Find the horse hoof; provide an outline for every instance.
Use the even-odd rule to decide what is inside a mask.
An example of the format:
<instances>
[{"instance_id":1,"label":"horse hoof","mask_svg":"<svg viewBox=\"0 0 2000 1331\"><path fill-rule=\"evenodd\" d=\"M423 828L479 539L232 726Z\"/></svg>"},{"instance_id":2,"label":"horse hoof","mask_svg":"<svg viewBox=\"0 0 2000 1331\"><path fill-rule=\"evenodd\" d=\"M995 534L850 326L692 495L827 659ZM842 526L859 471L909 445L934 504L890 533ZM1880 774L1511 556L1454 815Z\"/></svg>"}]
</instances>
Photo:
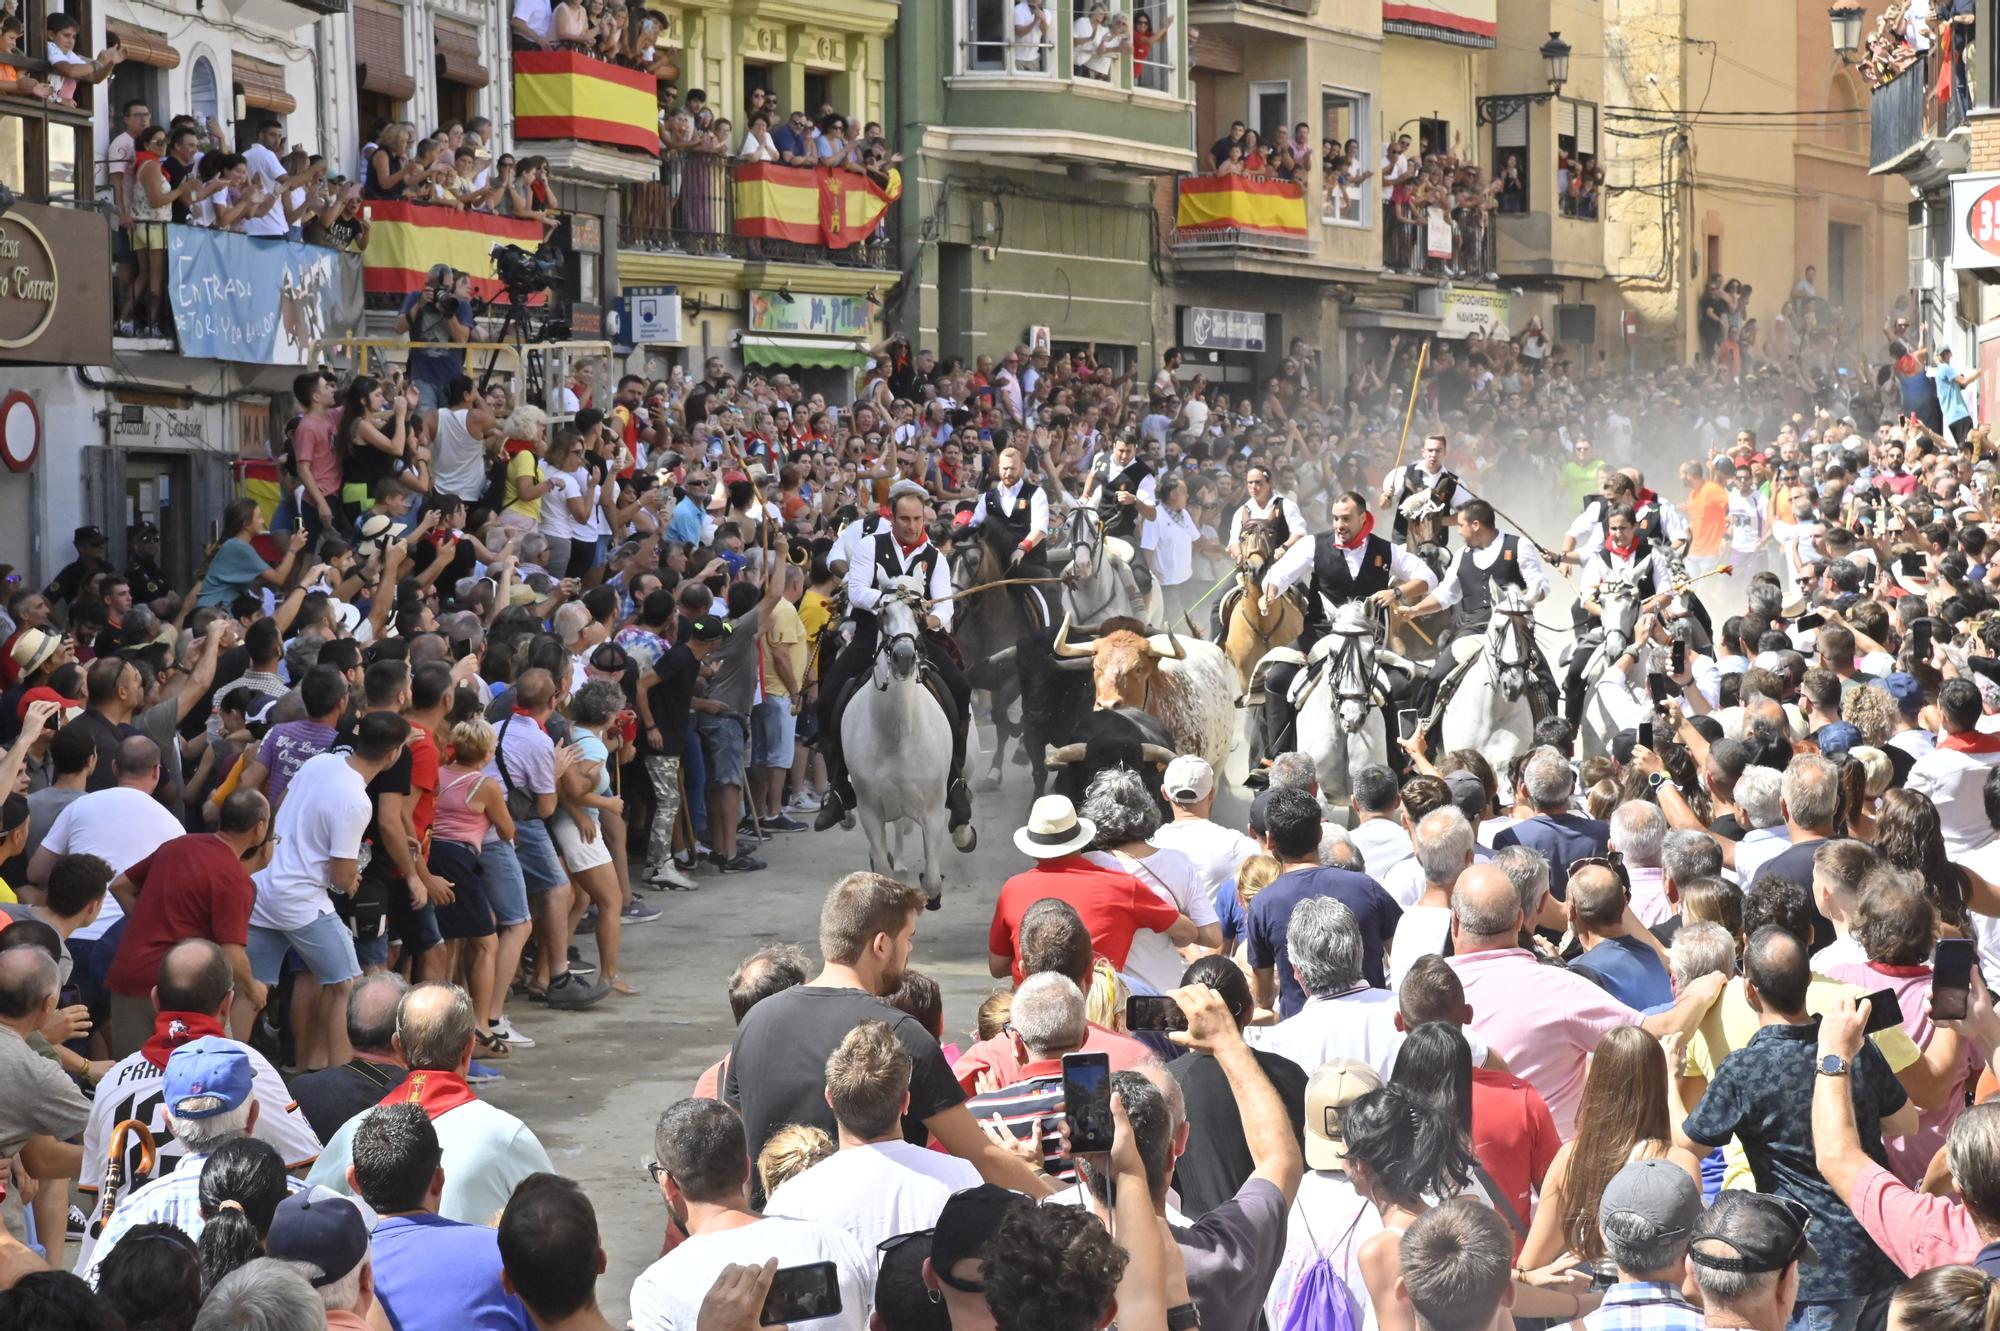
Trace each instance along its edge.
<instances>
[{"instance_id":1,"label":"horse hoof","mask_svg":"<svg viewBox=\"0 0 2000 1331\"><path fill-rule=\"evenodd\" d=\"M841 825L844 830L853 830L856 826L856 817L851 811L844 814L841 820Z\"/></svg>"},{"instance_id":2,"label":"horse hoof","mask_svg":"<svg viewBox=\"0 0 2000 1331\"><path fill-rule=\"evenodd\" d=\"M972 825L967 824L951 830L951 838L955 847L962 853L971 853L977 846L977 831Z\"/></svg>"},{"instance_id":3,"label":"horse hoof","mask_svg":"<svg viewBox=\"0 0 2000 1331\"><path fill-rule=\"evenodd\" d=\"M998 791L1002 784L1002 779L998 772L990 772L987 776L983 778L978 788L984 792Z\"/></svg>"},{"instance_id":4,"label":"horse hoof","mask_svg":"<svg viewBox=\"0 0 2000 1331\"><path fill-rule=\"evenodd\" d=\"M1011 758L1013 765L1025 767L1029 765L1031 760L1028 751L1024 746L1016 749Z\"/></svg>"}]
</instances>

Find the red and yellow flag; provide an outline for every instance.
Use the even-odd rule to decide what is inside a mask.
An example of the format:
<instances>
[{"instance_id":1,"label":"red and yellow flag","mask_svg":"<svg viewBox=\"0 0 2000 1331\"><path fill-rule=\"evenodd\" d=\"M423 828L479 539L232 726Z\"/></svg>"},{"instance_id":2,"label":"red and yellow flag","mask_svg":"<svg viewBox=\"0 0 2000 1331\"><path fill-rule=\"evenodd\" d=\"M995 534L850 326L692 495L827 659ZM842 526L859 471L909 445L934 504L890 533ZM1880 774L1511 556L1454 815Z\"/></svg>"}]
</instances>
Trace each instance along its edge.
<instances>
[{"instance_id":1,"label":"red and yellow flag","mask_svg":"<svg viewBox=\"0 0 2000 1331\"><path fill-rule=\"evenodd\" d=\"M1191 176L1180 180L1176 224L1178 232L1198 235L1205 231L1235 231L1262 235L1304 238L1307 234L1303 188L1295 182L1228 176Z\"/></svg>"},{"instance_id":2,"label":"red and yellow flag","mask_svg":"<svg viewBox=\"0 0 2000 1331\"><path fill-rule=\"evenodd\" d=\"M490 300L502 291L490 254L495 245L510 244L532 251L542 242L544 231L541 222L400 201L374 200L369 203L372 224L368 248L364 253L365 289L372 293L404 294L419 289L432 265L444 262L471 275L475 294Z\"/></svg>"},{"instance_id":3,"label":"red and yellow flag","mask_svg":"<svg viewBox=\"0 0 2000 1331\"><path fill-rule=\"evenodd\" d=\"M517 141L569 139L639 149L656 156L660 154L658 80L647 72L622 67L573 51L522 51L514 53L514 133Z\"/></svg>"},{"instance_id":4,"label":"red and yellow flag","mask_svg":"<svg viewBox=\"0 0 2000 1331\"><path fill-rule=\"evenodd\" d=\"M825 167L793 167L767 163L750 163L735 167L733 181L736 235L845 249L866 239L895 198L861 173Z\"/></svg>"}]
</instances>

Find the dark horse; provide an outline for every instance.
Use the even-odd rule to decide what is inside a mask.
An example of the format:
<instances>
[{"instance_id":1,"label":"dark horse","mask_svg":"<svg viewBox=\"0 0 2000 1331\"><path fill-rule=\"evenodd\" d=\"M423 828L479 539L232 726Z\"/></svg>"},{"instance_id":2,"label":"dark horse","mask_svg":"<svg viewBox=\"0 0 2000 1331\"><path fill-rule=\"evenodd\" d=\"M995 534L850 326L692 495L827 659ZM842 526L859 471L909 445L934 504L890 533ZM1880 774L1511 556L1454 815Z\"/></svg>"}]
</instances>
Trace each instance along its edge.
<instances>
[{"instance_id":1,"label":"dark horse","mask_svg":"<svg viewBox=\"0 0 2000 1331\"><path fill-rule=\"evenodd\" d=\"M991 765L983 786L997 788L1009 740L1019 740L1023 729L1011 716L1012 705L1019 697L1019 682L1010 652L1022 640L1048 628L1046 605L1031 587L1004 587L960 597L954 620L954 634L962 650L970 686L989 693L996 737ZM1015 577L1045 575L1044 570L1027 565L1010 572L1007 560L1013 549L998 524L988 522L957 542L950 560L954 589L961 592Z\"/></svg>"}]
</instances>

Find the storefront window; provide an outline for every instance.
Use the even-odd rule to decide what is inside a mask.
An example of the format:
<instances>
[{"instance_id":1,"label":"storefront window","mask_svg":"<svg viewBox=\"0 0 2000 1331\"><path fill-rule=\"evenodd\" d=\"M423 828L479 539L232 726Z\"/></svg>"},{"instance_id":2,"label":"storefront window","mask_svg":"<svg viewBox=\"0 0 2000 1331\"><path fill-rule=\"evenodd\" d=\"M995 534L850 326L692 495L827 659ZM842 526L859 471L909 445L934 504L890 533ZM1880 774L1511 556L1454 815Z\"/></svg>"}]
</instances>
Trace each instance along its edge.
<instances>
[{"instance_id":1,"label":"storefront window","mask_svg":"<svg viewBox=\"0 0 2000 1331\"><path fill-rule=\"evenodd\" d=\"M76 206L82 197L82 185L79 178L80 165L87 153L79 147L79 136L89 131L70 126L51 122L48 127L48 197L50 202Z\"/></svg>"},{"instance_id":2,"label":"storefront window","mask_svg":"<svg viewBox=\"0 0 2000 1331\"><path fill-rule=\"evenodd\" d=\"M26 158L27 122L14 115L0 114L0 181L21 181L26 179L28 166Z\"/></svg>"}]
</instances>

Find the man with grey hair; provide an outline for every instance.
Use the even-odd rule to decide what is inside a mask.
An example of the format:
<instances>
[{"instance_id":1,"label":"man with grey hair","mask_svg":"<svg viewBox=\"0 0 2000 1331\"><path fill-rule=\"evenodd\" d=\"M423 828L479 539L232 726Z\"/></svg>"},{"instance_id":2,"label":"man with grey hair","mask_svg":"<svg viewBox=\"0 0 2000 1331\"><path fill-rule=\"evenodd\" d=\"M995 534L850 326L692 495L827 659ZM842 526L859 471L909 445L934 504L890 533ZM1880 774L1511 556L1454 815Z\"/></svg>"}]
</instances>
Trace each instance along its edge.
<instances>
[{"instance_id":1,"label":"man with grey hair","mask_svg":"<svg viewBox=\"0 0 2000 1331\"><path fill-rule=\"evenodd\" d=\"M1043 1148L1044 1173L1074 1181L1073 1165L1062 1153L1060 1135L1064 1110L1062 1056L1083 1049L1088 1036L1084 995L1072 980L1054 972L1029 975L1014 992L1007 1033L1020 1067L1019 1079L1006 1086L974 1095L966 1104L976 1121L987 1125L995 1120L1018 1140L1037 1139Z\"/></svg>"},{"instance_id":2,"label":"man with grey hair","mask_svg":"<svg viewBox=\"0 0 2000 1331\"><path fill-rule=\"evenodd\" d=\"M1660 924L1673 914L1673 904L1667 892L1662 864L1663 843L1667 830L1666 819L1656 804L1645 800L1631 800L1616 807L1609 822L1608 847L1623 858L1629 879L1632 908L1640 923L1648 927Z\"/></svg>"},{"instance_id":3,"label":"man with grey hair","mask_svg":"<svg viewBox=\"0 0 2000 1331\"><path fill-rule=\"evenodd\" d=\"M1662 944L1670 945L1683 924L1680 909L1685 886L1699 880L1721 876L1723 866L1722 853L1715 839L1705 832L1689 829L1675 828L1668 831L1663 840L1661 855L1662 884L1664 892L1675 913L1649 928Z\"/></svg>"},{"instance_id":4,"label":"man with grey hair","mask_svg":"<svg viewBox=\"0 0 2000 1331\"><path fill-rule=\"evenodd\" d=\"M1388 1081L1401 1040L1395 1024L1396 1004L1393 992L1369 987L1363 975L1363 942L1358 918L1347 905L1329 896L1303 899L1292 911L1286 930L1286 954L1306 1001L1296 1014L1271 1027L1252 1029L1248 1034L1255 1046L1287 1057L1309 1073L1333 1058L1353 1058L1367 1063Z\"/></svg>"},{"instance_id":5,"label":"man with grey hair","mask_svg":"<svg viewBox=\"0 0 2000 1331\"><path fill-rule=\"evenodd\" d=\"M1821 845L1835 835L1839 799L1839 767L1829 759L1802 753L1791 760L1782 777L1781 805L1790 845L1764 862L1754 873L1746 873L1737 865L1738 880L1748 891L1767 875L1806 885L1812 881L1814 856ZM1814 907L1812 950L1816 951L1834 942L1834 926ZM1724 845L1726 861L1731 847Z\"/></svg>"},{"instance_id":6,"label":"man with grey hair","mask_svg":"<svg viewBox=\"0 0 2000 1331\"><path fill-rule=\"evenodd\" d=\"M1293 751L1273 757L1269 771L1268 790L1295 789L1317 796L1319 792L1317 769L1314 761L1309 754Z\"/></svg>"},{"instance_id":7,"label":"man with grey hair","mask_svg":"<svg viewBox=\"0 0 2000 1331\"><path fill-rule=\"evenodd\" d=\"M39 1162L45 1160L54 1172L36 1171L49 1179L74 1179L80 1171L81 1149L67 1144L85 1129L91 1106L54 1060L41 1057L26 1041L53 1018L60 1000L60 969L55 959L38 945L26 944L0 951L0 1158L16 1156L32 1142ZM20 1239L27 1238L19 1190L10 1188L0 1203L0 1224Z\"/></svg>"},{"instance_id":8,"label":"man with grey hair","mask_svg":"<svg viewBox=\"0 0 2000 1331\"><path fill-rule=\"evenodd\" d=\"M1604 1291L1601 1307L1583 1322L1591 1331L1701 1331L1704 1315L1682 1295L1692 1230L1704 1211L1701 1189L1684 1169L1666 1158L1627 1161L1605 1186L1598 1209L1598 1221L1606 1257L1616 1269L1616 1282Z\"/></svg>"},{"instance_id":9,"label":"man with grey hair","mask_svg":"<svg viewBox=\"0 0 2000 1331\"><path fill-rule=\"evenodd\" d=\"M1530 931L1544 929L1558 933L1566 927L1563 903L1554 898L1549 889L1550 869L1549 862L1543 853L1530 847L1516 845L1494 853L1489 862L1504 873L1515 888L1526 929Z\"/></svg>"},{"instance_id":10,"label":"man with grey hair","mask_svg":"<svg viewBox=\"0 0 2000 1331\"><path fill-rule=\"evenodd\" d=\"M1519 844L1541 851L1550 864L1550 890L1559 900L1566 894L1567 866L1577 860L1606 854L1609 840L1609 824L1569 811L1576 776L1563 754L1552 747L1542 747L1531 753L1523 765L1517 802L1533 808L1537 813L1500 831L1493 840L1495 851Z\"/></svg>"},{"instance_id":11,"label":"man with grey hair","mask_svg":"<svg viewBox=\"0 0 2000 1331\"><path fill-rule=\"evenodd\" d=\"M1657 945L1634 934L1627 890L1612 867L1591 865L1578 868L1571 876L1566 906L1570 929L1584 950L1570 962L1570 968L1597 980L1607 992L1627 1006L1643 1012L1673 1001L1672 985L1665 966L1655 949Z\"/></svg>"},{"instance_id":12,"label":"man with grey hair","mask_svg":"<svg viewBox=\"0 0 2000 1331\"><path fill-rule=\"evenodd\" d=\"M1805 1233L1808 1216L1797 1215L1785 1199L1752 1192L1725 1191L1693 1227L1690 1257L1708 1318L1707 1325L1742 1328L1746 1331L1781 1331L1789 1323L1800 1288L1800 1261L1809 1260L1816 1266L1819 1259ZM1838 1326L1832 1321L1810 1325Z\"/></svg>"},{"instance_id":13,"label":"man with grey hair","mask_svg":"<svg viewBox=\"0 0 2000 1331\"><path fill-rule=\"evenodd\" d=\"M1414 903L1406 905L1391 943L1389 961L1389 988L1398 991L1411 966L1422 956L1443 954L1451 928L1450 894L1461 873L1474 862L1474 833L1471 824L1457 807L1448 803L1425 815L1417 824L1413 840L1414 858L1423 873L1424 890Z\"/></svg>"},{"instance_id":14,"label":"man with grey hair","mask_svg":"<svg viewBox=\"0 0 2000 1331\"><path fill-rule=\"evenodd\" d=\"M446 1180L438 1214L468 1224L485 1224L502 1210L515 1185L530 1174L554 1170L550 1158L531 1130L519 1118L475 1097L465 1079L474 1043L474 1015L470 996L458 985L430 981L410 988L398 1004L394 1047L410 1070L399 1099L423 1106L437 1128ZM346 1196L353 1196L348 1177L354 1132L362 1118L358 1116L346 1122L324 1148L307 1181Z\"/></svg>"},{"instance_id":15,"label":"man with grey hair","mask_svg":"<svg viewBox=\"0 0 2000 1331\"><path fill-rule=\"evenodd\" d=\"M332 1138L348 1120L374 1106L405 1081L408 1070L395 1046L397 1011L408 986L399 973L387 970L362 977L350 991L345 1020L353 1057L346 1064L300 1075L290 1082L292 1096L320 1139Z\"/></svg>"},{"instance_id":16,"label":"man with grey hair","mask_svg":"<svg viewBox=\"0 0 2000 1331\"><path fill-rule=\"evenodd\" d=\"M1696 921L1679 929L1669 950L1668 966L1675 993L1680 993L1701 977L1712 974L1729 978L1735 974L1737 946L1734 938L1723 925L1710 921Z\"/></svg>"},{"instance_id":17,"label":"man with grey hair","mask_svg":"<svg viewBox=\"0 0 2000 1331\"><path fill-rule=\"evenodd\" d=\"M1724 838L1716 838L1725 864L1733 869L1739 882L1746 887L1753 883L1762 867L1791 846L1791 836L1784 817L1783 788L1784 774L1772 768L1759 765L1746 770L1736 783L1735 791L1740 819L1745 829L1741 838L1733 843Z\"/></svg>"},{"instance_id":18,"label":"man with grey hair","mask_svg":"<svg viewBox=\"0 0 2000 1331\"><path fill-rule=\"evenodd\" d=\"M253 1260L222 1279L203 1302L192 1331L326 1331L329 1323L324 1300L294 1265L264 1256Z\"/></svg>"}]
</instances>

